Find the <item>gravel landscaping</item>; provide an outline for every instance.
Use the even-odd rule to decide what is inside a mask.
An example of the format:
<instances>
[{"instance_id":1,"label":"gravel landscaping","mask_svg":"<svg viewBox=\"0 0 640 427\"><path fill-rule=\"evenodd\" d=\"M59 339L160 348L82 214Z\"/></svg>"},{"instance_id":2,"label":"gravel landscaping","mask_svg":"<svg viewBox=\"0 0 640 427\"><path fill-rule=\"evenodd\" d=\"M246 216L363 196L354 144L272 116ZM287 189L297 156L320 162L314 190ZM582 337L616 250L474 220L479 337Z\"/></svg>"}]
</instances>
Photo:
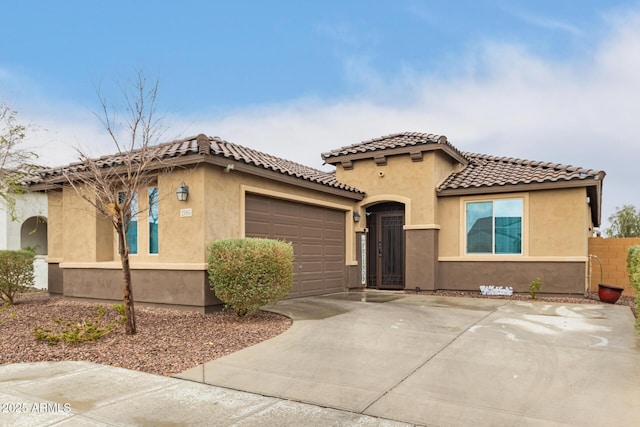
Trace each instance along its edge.
<instances>
[{"instance_id":1,"label":"gravel landscaping","mask_svg":"<svg viewBox=\"0 0 640 427\"><path fill-rule=\"evenodd\" d=\"M25 362L79 360L121 367L156 374L169 376L279 335L291 326L291 320L278 314L262 311L253 317L237 318L232 312L219 312L204 314L185 311L137 306L135 311L138 333L127 337L122 326L119 331L95 341L74 344L60 343L54 346L34 338L34 327L39 326L52 329L56 326L51 319L79 320L92 318L99 304L68 300L58 296L50 296L45 292L33 292L18 296L16 304L0 311L0 364ZM483 296L476 292L438 291L431 295L446 296L531 300L529 295L515 295L507 297ZM538 296L538 300L565 303L600 303L595 293L585 297L560 297ZM103 304L108 314L103 318L109 321L118 319L120 315L108 304ZM628 306L635 313L634 297L623 296L616 304Z\"/></svg>"},{"instance_id":2,"label":"gravel landscaping","mask_svg":"<svg viewBox=\"0 0 640 427\"><path fill-rule=\"evenodd\" d=\"M97 304L70 300L40 292L34 292L20 296L15 305L9 307L0 313L0 364L24 362L78 360L116 366L156 374L169 376L258 343L278 335L290 327L291 319L277 314L263 311L252 317L238 318L231 312L220 312L205 314L176 310L135 306L137 334L127 337L122 326L119 331L95 341L73 344L60 343L56 345L50 345L45 341L37 341L33 333L35 326L54 329L53 317L71 320L75 317L79 320L93 318ZM120 317L110 304L103 304L108 313L105 319L116 320Z\"/></svg>"}]
</instances>

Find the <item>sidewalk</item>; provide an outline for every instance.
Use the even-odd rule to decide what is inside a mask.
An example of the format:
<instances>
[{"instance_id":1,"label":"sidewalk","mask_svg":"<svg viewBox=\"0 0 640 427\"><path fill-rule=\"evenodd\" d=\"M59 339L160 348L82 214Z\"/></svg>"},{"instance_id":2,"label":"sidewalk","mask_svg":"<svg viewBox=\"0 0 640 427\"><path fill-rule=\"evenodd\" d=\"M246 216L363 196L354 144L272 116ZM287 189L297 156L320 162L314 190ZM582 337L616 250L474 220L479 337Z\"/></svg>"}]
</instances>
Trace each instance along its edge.
<instances>
[{"instance_id":1,"label":"sidewalk","mask_svg":"<svg viewBox=\"0 0 640 427\"><path fill-rule=\"evenodd\" d=\"M85 362L43 362L30 364L0 365L0 426L255 426L347 426L400 427L406 424L348 412L269 397L171 378Z\"/></svg>"}]
</instances>

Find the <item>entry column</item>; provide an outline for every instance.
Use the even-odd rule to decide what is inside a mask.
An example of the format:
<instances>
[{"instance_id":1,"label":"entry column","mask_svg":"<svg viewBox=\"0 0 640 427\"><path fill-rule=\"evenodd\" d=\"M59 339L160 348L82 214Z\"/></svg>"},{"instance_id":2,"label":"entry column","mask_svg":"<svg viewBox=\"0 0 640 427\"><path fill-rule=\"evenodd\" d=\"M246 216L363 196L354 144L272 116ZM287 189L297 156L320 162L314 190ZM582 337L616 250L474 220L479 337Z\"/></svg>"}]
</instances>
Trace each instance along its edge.
<instances>
[{"instance_id":1,"label":"entry column","mask_svg":"<svg viewBox=\"0 0 640 427\"><path fill-rule=\"evenodd\" d=\"M438 289L437 285L438 271L438 244L439 226L435 225L411 225L405 226L406 264L405 289L409 290L413 290L418 287L422 290L432 291Z\"/></svg>"}]
</instances>

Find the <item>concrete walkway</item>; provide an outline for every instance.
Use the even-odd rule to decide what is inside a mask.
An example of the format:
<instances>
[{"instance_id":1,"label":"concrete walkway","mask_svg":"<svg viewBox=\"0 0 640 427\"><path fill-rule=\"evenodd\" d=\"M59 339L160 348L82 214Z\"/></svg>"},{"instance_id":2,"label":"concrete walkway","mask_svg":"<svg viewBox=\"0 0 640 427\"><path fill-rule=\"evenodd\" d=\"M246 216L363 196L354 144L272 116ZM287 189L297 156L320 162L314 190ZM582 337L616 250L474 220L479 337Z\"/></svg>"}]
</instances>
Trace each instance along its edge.
<instances>
[{"instance_id":1,"label":"concrete walkway","mask_svg":"<svg viewBox=\"0 0 640 427\"><path fill-rule=\"evenodd\" d=\"M51 362L0 366L0 425L117 426L129 425L304 426L346 425L377 426L423 425L434 426L487 425L513 425L640 426L640 341L633 327L633 317L628 307L596 304L573 305L486 299L449 298L374 292L368 292L289 300L279 303L273 310L293 317L294 325L278 337L179 374L175 379L83 362Z\"/></svg>"}]
</instances>

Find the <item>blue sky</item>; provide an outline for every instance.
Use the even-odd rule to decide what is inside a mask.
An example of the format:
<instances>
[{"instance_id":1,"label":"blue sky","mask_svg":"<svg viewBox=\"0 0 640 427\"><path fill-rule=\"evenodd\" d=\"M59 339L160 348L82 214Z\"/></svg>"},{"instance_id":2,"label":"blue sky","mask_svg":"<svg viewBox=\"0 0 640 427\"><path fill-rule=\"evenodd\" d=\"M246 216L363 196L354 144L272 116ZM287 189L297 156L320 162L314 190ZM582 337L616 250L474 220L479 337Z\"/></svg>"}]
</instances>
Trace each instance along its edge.
<instances>
[{"instance_id":1,"label":"blue sky","mask_svg":"<svg viewBox=\"0 0 640 427\"><path fill-rule=\"evenodd\" d=\"M402 130L443 134L462 151L549 161L605 170L604 218L622 204L640 205L638 188L640 69L640 1L514 0L449 1L189 1L4 1L2 6L3 22L0 31L0 100L17 110L21 119L40 128L29 139L51 166L74 161L74 146L102 155L114 150L94 113L99 110L97 89L109 100L118 101L121 95L118 85L128 86L139 69L161 83L157 109L164 114L168 139L206 133L322 169L321 152Z\"/></svg>"}]
</instances>

